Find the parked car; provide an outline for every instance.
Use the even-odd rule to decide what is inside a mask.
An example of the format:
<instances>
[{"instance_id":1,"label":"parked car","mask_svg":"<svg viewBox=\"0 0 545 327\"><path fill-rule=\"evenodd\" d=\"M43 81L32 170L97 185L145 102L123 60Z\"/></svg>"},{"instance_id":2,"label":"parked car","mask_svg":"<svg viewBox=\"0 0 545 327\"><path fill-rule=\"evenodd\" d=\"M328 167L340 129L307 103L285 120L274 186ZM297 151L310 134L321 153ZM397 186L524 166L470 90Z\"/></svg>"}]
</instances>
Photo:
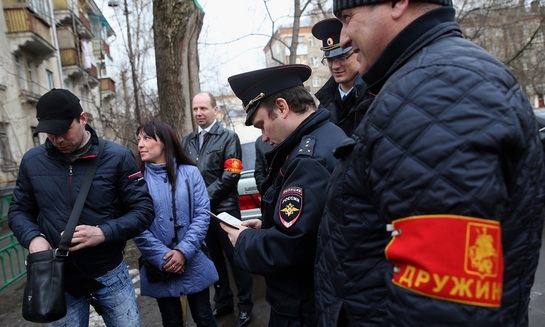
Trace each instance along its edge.
<instances>
[{"instance_id":1,"label":"parked car","mask_svg":"<svg viewBox=\"0 0 545 327\"><path fill-rule=\"evenodd\" d=\"M245 220L255 218L261 218L261 212L260 208L261 204L261 196L258 190L254 176L256 154L255 149L255 142L245 142L241 144L242 150L242 160L243 168L240 179L238 183L239 200L242 220Z\"/></svg>"},{"instance_id":2,"label":"parked car","mask_svg":"<svg viewBox=\"0 0 545 327\"><path fill-rule=\"evenodd\" d=\"M542 141L545 141L545 108L539 108L535 110L534 111L534 112L539 129Z\"/></svg>"}]
</instances>

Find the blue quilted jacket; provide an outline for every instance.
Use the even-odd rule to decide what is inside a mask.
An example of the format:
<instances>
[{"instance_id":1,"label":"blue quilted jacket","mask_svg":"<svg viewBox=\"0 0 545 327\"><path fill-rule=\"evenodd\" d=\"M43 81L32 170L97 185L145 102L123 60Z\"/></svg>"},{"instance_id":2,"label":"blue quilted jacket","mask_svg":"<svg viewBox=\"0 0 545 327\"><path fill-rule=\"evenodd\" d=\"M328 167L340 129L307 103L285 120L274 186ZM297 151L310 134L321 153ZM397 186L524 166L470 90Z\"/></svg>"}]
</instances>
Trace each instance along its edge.
<instances>
[{"instance_id":1,"label":"blue quilted jacket","mask_svg":"<svg viewBox=\"0 0 545 327\"><path fill-rule=\"evenodd\" d=\"M175 248L183 253L186 259L185 272L178 277L169 279L163 282L149 283L145 268L140 268L142 295L150 296L156 298L177 297L202 291L218 280L218 275L213 263L201 250L210 220L209 209L209 200L205 184L197 167L189 165L179 165L178 170L176 194L176 222L173 221L172 193L164 165L154 165L147 163L144 175L154 202L155 218L150 228L134 238L135 243L145 258L156 267L162 267L166 262L163 258L170 250L169 246L174 238L174 222L182 227L177 231L179 241Z\"/></svg>"},{"instance_id":2,"label":"blue quilted jacket","mask_svg":"<svg viewBox=\"0 0 545 327\"><path fill-rule=\"evenodd\" d=\"M317 309L320 326L460 326L527 326L529 295L537 265L543 221L544 185L543 154L531 106L515 79L506 67L484 50L463 38L452 8L440 8L430 12L411 24L394 39L364 77L376 97L351 140L336 150L340 160L328 187L328 200L320 229L315 273ZM467 225L467 243L446 225L442 229L421 218L417 230L401 231L394 237L386 226L404 218L424 215L450 215L456 218L471 217L472 223ZM385 252L390 241L410 238L419 229L425 236L412 238L424 253L442 251L440 258L430 261L419 251L404 254L407 263L428 263L406 270L399 283L393 283L403 262L387 260ZM475 254L473 234L488 237L489 274L504 280L498 284L486 284L484 277L460 260L455 259L454 253L467 248L468 258ZM454 273L439 275L434 267L449 265L466 274L461 278ZM470 229L471 224L497 224L498 233L492 238L493 228ZM418 291L418 286L435 283L434 294ZM442 237L430 241L428 228ZM498 305L482 305L499 297ZM503 274L497 268L503 259Z\"/></svg>"}]
</instances>

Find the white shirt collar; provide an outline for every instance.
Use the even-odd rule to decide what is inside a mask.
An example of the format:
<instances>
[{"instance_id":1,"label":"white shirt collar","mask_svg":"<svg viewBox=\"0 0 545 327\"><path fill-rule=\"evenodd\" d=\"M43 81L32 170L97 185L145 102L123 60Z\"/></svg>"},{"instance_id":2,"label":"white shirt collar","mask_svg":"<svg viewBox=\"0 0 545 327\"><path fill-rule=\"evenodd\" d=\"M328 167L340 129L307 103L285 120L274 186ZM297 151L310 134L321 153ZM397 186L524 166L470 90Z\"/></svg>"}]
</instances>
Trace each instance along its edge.
<instances>
[{"instance_id":1,"label":"white shirt collar","mask_svg":"<svg viewBox=\"0 0 545 327\"><path fill-rule=\"evenodd\" d=\"M349 94L353 88L352 86L348 91L349 92L344 92L342 89L340 84L339 83L338 88L340 95L341 99L345 98L343 97Z\"/></svg>"},{"instance_id":2,"label":"white shirt collar","mask_svg":"<svg viewBox=\"0 0 545 327\"><path fill-rule=\"evenodd\" d=\"M212 127L213 127L215 123L216 125L217 120L215 119L212 123L211 125L204 129L199 126L198 125L198 130L197 132L199 133L204 130L205 131L208 133Z\"/></svg>"}]
</instances>

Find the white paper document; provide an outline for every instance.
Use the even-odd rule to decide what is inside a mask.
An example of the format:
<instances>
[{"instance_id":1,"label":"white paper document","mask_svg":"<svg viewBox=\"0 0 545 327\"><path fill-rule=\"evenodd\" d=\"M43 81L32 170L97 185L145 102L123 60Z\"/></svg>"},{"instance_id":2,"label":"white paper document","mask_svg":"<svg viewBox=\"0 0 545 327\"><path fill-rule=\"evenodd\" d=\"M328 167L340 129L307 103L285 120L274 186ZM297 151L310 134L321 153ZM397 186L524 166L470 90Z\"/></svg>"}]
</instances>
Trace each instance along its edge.
<instances>
[{"instance_id":1,"label":"white paper document","mask_svg":"<svg viewBox=\"0 0 545 327\"><path fill-rule=\"evenodd\" d=\"M222 212L217 215L209 211L210 215L215 218L229 226L238 230L241 225L242 221L239 219L225 212Z\"/></svg>"}]
</instances>

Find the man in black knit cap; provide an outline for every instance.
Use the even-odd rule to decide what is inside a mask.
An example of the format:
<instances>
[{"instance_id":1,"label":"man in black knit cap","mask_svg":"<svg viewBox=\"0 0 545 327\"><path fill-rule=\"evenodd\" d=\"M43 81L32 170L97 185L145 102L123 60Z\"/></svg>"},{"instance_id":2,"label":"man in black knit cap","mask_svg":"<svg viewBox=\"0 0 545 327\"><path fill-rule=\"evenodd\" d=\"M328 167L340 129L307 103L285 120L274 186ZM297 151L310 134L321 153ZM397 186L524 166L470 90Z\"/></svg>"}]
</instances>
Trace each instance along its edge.
<instances>
[{"instance_id":1,"label":"man in black knit cap","mask_svg":"<svg viewBox=\"0 0 545 327\"><path fill-rule=\"evenodd\" d=\"M538 261L542 229L545 179L543 153L531 105L516 80L504 65L483 49L464 39L450 0L333 0L333 11L342 23L340 47L351 47L362 66L359 72L375 98L351 139L334 151L339 161L330 179L326 206L319 230L315 271L317 313L320 326L527 326L529 297Z\"/></svg>"}]
</instances>

